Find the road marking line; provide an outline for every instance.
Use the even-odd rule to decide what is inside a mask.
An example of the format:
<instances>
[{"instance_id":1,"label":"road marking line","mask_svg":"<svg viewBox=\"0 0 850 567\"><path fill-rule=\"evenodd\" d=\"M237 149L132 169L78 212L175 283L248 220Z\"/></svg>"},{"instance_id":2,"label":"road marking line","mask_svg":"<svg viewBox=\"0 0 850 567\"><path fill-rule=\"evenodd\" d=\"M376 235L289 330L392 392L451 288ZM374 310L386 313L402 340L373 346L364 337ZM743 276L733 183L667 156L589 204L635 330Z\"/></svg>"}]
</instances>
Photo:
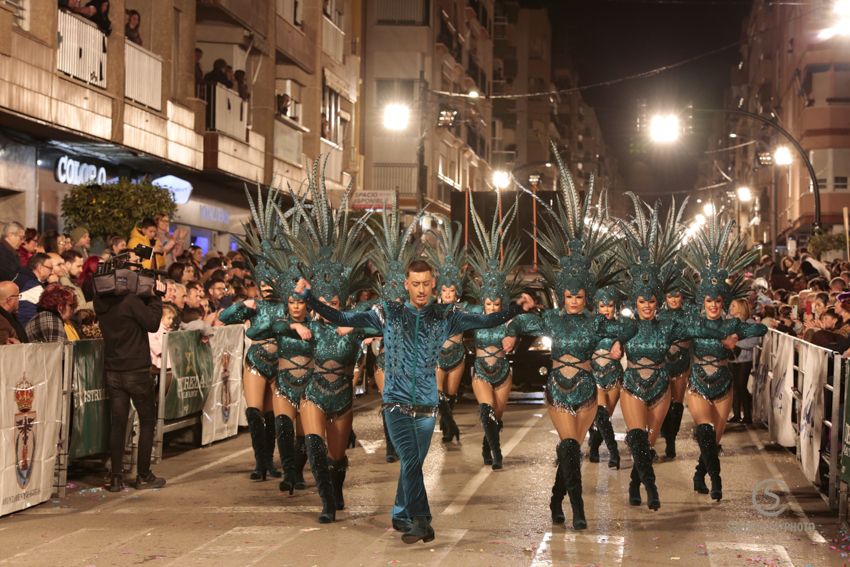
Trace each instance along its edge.
<instances>
[{"instance_id":1,"label":"road marking line","mask_svg":"<svg viewBox=\"0 0 850 567\"><path fill-rule=\"evenodd\" d=\"M778 567L794 567L786 548L780 545L752 544L728 542L715 542L706 544L710 565L718 567L725 567L746 562L739 557L740 552L753 553L761 555L757 560L756 564L769 564Z\"/></svg>"},{"instance_id":2,"label":"road marking line","mask_svg":"<svg viewBox=\"0 0 850 567\"><path fill-rule=\"evenodd\" d=\"M481 486L494 471L489 467L484 467L471 479L466 484L455 499L442 513L445 515L456 515L461 513L469 501ZM531 416L525 423L503 446L503 456L507 456L520 442L539 420L539 417Z\"/></svg>"},{"instance_id":3,"label":"road marking line","mask_svg":"<svg viewBox=\"0 0 850 567\"><path fill-rule=\"evenodd\" d=\"M824 544L828 541L814 528L814 523L810 521L792 493L790 491L785 495L790 510L799 518L803 520L804 531L809 540L818 544ZM784 479L784 477L774 463L764 457L764 446L752 428L747 428L747 433L754 446L761 447L759 452L762 456L762 459L774 479Z\"/></svg>"},{"instance_id":4,"label":"road marking line","mask_svg":"<svg viewBox=\"0 0 850 567\"><path fill-rule=\"evenodd\" d=\"M27 555L37 550L42 549L65 538L88 530L88 528L84 528L71 532L70 532L38 545L26 551L20 552L15 555L0 561L0 564L7 564L13 560Z\"/></svg>"},{"instance_id":5,"label":"road marking line","mask_svg":"<svg viewBox=\"0 0 850 567\"><path fill-rule=\"evenodd\" d=\"M581 557L580 563L584 564L589 559L593 559L594 564L612 564L606 561L613 559L618 564L622 564L624 553L624 547L625 541L623 537L602 535L571 533L567 532L560 535L565 543L569 541L575 548L571 556L571 562L576 562L577 556L587 555L587 557ZM553 540L553 532L546 532L543 537L535 552L530 567L549 567L561 563L563 558L555 559L552 555L552 542L560 539ZM609 556L609 550L615 554L613 558ZM613 548L603 547L601 546L613 546Z\"/></svg>"},{"instance_id":6,"label":"road marking line","mask_svg":"<svg viewBox=\"0 0 850 567\"><path fill-rule=\"evenodd\" d=\"M269 526L239 526L219 535L169 562L165 565L225 565L229 564L240 565L255 565L277 551L284 545L300 535L300 529L293 527ZM248 561L249 557L254 560Z\"/></svg>"},{"instance_id":7,"label":"road marking line","mask_svg":"<svg viewBox=\"0 0 850 567\"><path fill-rule=\"evenodd\" d=\"M376 557L391 557L396 556L403 551L405 555L405 563L433 565L438 565L457 545L467 533L468 529L437 529L435 541L429 543L405 544L401 541L401 533L395 531L387 530L350 560L346 559L345 565L365 565L377 563ZM417 553L423 554L418 560L412 555ZM423 556L427 552L427 558Z\"/></svg>"}]
</instances>

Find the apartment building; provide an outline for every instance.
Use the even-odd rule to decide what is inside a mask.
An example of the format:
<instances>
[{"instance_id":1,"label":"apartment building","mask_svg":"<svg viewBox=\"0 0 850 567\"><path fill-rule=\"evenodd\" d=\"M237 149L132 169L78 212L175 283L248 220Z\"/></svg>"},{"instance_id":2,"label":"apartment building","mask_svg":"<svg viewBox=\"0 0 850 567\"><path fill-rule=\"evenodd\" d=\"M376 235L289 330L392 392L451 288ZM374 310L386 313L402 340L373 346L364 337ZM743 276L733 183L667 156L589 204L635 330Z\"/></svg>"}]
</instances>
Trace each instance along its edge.
<instances>
[{"instance_id":1,"label":"apartment building","mask_svg":"<svg viewBox=\"0 0 850 567\"><path fill-rule=\"evenodd\" d=\"M45 0L3 0L0 9L0 220L16 219L43 230L62 227L60 201L74 183L103 182L119 177L148 178L173 189L179 204L174 223L190 228L193 242L223 250L235 245L230 234L241 232L241 222L248 218L243 186L302 184L314 158L323 155L328 185L337 197L347 185L362 186L361 95L362 0L201 0L114 0L109 3L110 32L84 15L56 8L58 3ZM203 80L220 59L244 80L244 87L224 80ZM132 10L138 15L140 44L125 35L125 14Z\"/></svg>"}]
</instances>

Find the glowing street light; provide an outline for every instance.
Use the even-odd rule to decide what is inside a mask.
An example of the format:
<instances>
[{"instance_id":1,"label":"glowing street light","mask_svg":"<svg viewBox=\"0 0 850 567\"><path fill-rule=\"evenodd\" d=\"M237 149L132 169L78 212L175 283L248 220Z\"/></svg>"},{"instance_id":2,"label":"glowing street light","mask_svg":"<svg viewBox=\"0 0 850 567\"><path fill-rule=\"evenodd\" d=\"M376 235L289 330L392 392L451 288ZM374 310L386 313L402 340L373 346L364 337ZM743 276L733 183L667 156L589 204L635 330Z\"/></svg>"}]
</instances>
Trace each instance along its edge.
<instances>
[{"instance_id":1,"label":"glowing street light","mask_svg":"<svg viewBox=\"0 0 850 567\"><path fill-rule=\"evenodd\" d=\"M715 208L713 204L709 202L704 205L703 210L704 216L707 217L713 216L715 213Z\"/></svg>"},{"instance_id":2,"label":"glowing street light","mask_svg":"<svg viewBox=\"0 0 850 567\"><path fill-rule=\"evenodd\" d=\"M469 91L467 96L472 99L476 99L480 97L480 93L477 89L473 89Z\"/></svg>"},{"instance_id":3,"label":"glowing street light","mask_svg":"<svg viewBox=\"0 0 850 567\"><path fill-rule=\"evenodd\" d=\"M831 27L821 30L818 34L818 38L825 41L837 36L850 36L850 0L835 0L833 7L833 14L835 17L835 24Z\"/></svg>"},{"instance_id":4,"label":"glowing street light","mask_svg":"<svg viewBox=\"0 0 850 567\"><path fill-rule=\"evenodd\" d=\"M774 153L774 164L780 166L790 166L793 162L793 155L789 147L784 145L777 148Z\"/></svg>"},{"instance_id":5,"label":"glowing street light","mask_svg":"<svg viewBox=\"0 0 850 567\"><path fill-rule=\"evenodd\" d=\"M392 131L402 131L407 129L410 123L410 117L411 111L409 106L402 104L392 103L384 106L383 117L383 125L385 129Z\"/></svg>"},{"instance_id":6,"label":"glowing street light","mask_svg":"<svg viewBox=\"0 0 850 567\"><path fill-rule=\"evenodd\" d=\"M751 189L747 186L738 187L736 191L739 202L746 203L752 201L753 196Z\"/></svg>"},{"instance_id":7,"label":"glowing street light","mask_svg":"<svg viewBox=\"0 0 850 567\"><path fill-rule=\"evenodd\" d=\"M701 213L699 213L695 215L694 220L698 227L705 224L707 219L705 215Z\"/></svg>"},{"instance_id":8,"label":"glowing street light","mask_svg":"<svg viewBox=\"0 0 850 567\"><path fill-rule=\"evenodd\" d=\"M667 114L665 115L656 115L651 118L649 126L649 134L651 141L658 143L673 143L679 139L681 132L681 126L679 117L674 114Z\"/></svg>"},{"instance_id":9,"label":"glowing street light","mask_svg":"<svg viewBox=\"0 0 850 567\"><path fill-rule=\"evenodd\" d=\"M492 182L494 186L497 190L503 190L507 189L510 185L511 180L510 173L504 170L495 170L492 174Z\"/></svg>"}]
</instances>

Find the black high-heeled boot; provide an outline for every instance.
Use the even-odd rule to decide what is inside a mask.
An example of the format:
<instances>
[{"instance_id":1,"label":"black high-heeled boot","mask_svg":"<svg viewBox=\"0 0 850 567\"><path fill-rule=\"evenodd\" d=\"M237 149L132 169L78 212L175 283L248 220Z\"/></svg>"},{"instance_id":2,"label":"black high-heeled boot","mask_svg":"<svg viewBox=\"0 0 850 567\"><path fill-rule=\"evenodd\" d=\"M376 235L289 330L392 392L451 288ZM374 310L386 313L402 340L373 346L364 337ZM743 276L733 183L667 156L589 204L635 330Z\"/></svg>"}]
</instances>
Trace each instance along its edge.
<instances>
[{"instance_id":1,"label":"black high-heeled boot","mask_svg":"<svg viewBox=\"0 0 850 567\"><path fill-rule=\"evenodd\" d=\"M275 417L273 412L265 412L264 417L265 443L264 448L264 462L268 475L273 478L282 478L282 472L277 469L274 463L274 451L277 436L276 432Z\"/></svg>"},{"instance_id":2,"label":"black high-heeled boot","mask_svg":"<svg viewBox=\"0 0 850 567\"><path fill-rule=\"evenodd\" d=\"M328 459L331 481L333 486L335 502L337 510L343 510L345 506L343 491L343 487L349 462L347 456L340 460Z\"/></svg>"},{"instance_id":3,"label":"black high-heeled boot","mask_svg":"<svg viewBox=\"0 0 850 567\"><path fill-rule=\"evenodd\" d=\"M486 433L482 441L482 456L484 464L488 466L492 465L493 463L492 453L487 439Z\"/></svg>"},{"instance_id":4,"label":"black high-heeled boot","mask_svg":"<svg viewBox=\"0 0 850 567\"><path fill-rule=\"evenodd\" d=\"M492 455L492 469L497 470L502 469L503 463L500 442L500 436L499 431L500 429L499 422L492 407L488 404L480 404L480 418L484 431L486 439Z\"/></svg>"},{"instance_id":5,"label":"black high-heeled boot","mask_svg":"<svg viewBox=\"0 0 850 567\"><path fill-rule=\"evenodd\" d=\"M597 415L588 432L588 460L592 463L600 463L600 458L599 449L603 441L603 437L598 428L598 419L599 413L597 410ZM597 409L605 409L600 406Z\"/></svg>"},{"instance_id":6,"label":"black high-heeled boot","mask_svg":"<svg viewBox=\"0 0 850 567\"><path fill-rule=\"evenodd\" d=\"M322 503L323 508L318 518L320 523L330 523L335 521L336 505L334 494L334 489L330 475L327 453L327 448L324 441L321 436L314 434L310 434L305 437L306 448L309 460L312 471Z\"/></svg>"},{"instance_id":7,"label":"black high-heeled boot","mask_svg":"<svg viewBox=\"0 0 850 567\"><path fill-rule=\"evenodd\" d=\"M587 528L587 522L585 516L582 493L581 468L581 452L579 442L570 438L560 441L557 451L559 461L562 465L562 472L564 476L564 484L569 495L573 516L572 524L575 530L582 530Z\"/></svg>"},{"instance_id":8,"label":"black high-heeled boot","mask_svg":"<svg viewBox=\"0 0 850 567\"><path fill-rule=\"evenodd\" d=\"M637 466L633 465L628 489L629 495L629 504L633 506L637 506L641 505L642 501L640 490L640 486L641 484L639 474L637 470Z\"/></svg>"},{"instance_id":9,"label":"black high-heeled boot","mask_svg":"<svg viewBox=\"0 0 850 567\"><path fill-rule=\"evenodd\" d=\"M566 493L566 488L564 482L563 467L559 458L555 477L552 489L552 493L549 506L551 514L552 522L556 524L560 524L565 522L565 515L563 509L563 500Z\"/></svg>"},{"instance_id":10,"label":"black high-heeled boot","mask_svg":"<svg viewBox=\"0 0 850 567\"><path fill-rule=\"evenodd\" d=\"M453 417L452 398L444 393L440 392L439 397L440 426L442 433L442 442L451 442L452 438L457 437L459 441L459 431L457 426Z\"/></svg>"},{"instance_id":11,"label":"black high-heeled boot","mask_svg":"<svg viewBox=\"0 0 850 567\"><path fill-rule=\"evenodd\" d=\"M707 472L701 456L700 454L695 470L693 478L693 487L695 491L701 494L709 494L709 489L705 482L705 477Z\"/></svg>"},{"instance_id":12,"label":"black high-heeled boot","mask_svg":"<svg viewBox=\"0 0 850 567\"><path fill-rule=\"evenodd\" d=\"M666 444L665 454L667 458L672 459L676 457L676 440L681 424L684 408L684 404L673 401L671 405L661 429L662 436L665 438Z\"/></svg>"},{"instance_id":13,"label":"black high-heeled boot","mask_svg":"<svg viewBox=\"0 0 850 567\"><path fill-rule=\"evenodd\" d=\"M722 499L722 480L720 474L720 464L718 447L715 430L712 424L698 424L695 430L695 436L700 449L702 461L711 481L710 495L712 499L719 501Z\"/></svg>"},{"instance_id":14,"label":"black high-heeled boot","mask_svg":"<svg viewBox=\"0 0 850 567\"><path fill-rule=\"evenodd\" d=\"M390 437L386 423L384 410L382 408L381 412L381 416L382 420L386 446L386 456L385 458L386 462L391 463L398 461L398 456Z\"/></svg>"},{"instance_id":15,"label":"black high-heeled boot","mask_svg":"<svg viewBox=\"0 0 850 567\"><path fill-rule=\"evenodd\" d=\"M295 428L291 418L285 415L280 415L275 417L275 427L277 438L277 444L283 470L283 479L279 485L279 490L293 495L296 477L295 472L296 467L295 460Z\"/></svg>"},{"instance_id":16,"label":"black high-heeled boot","mask_svg":"<svg viewBox=\"0 0 850 567\"><path fill-rule=\"evenodd\" d=\"M302 490L306 489L306 483L304 477L304 468L308 459L306 451L305 438L304 436L295 436L295 448L294 459L295 463L294 490Z\"/></svg>"},{"instance_id":17,"label":"black high-heeled boot","mask_svg":"<svg viewBox=\"0 0 850 567\"><path fill-rule=\"evenodd\" d=\"M608 449L609 453L608 468L620 469L620 458L618 446L616 440L615 433L607 410L604 406L599 406L596 419L597 423L597 427Z\"/></svg>"},{"instance_id":18,"label":"black high-heeled boot","mask_svg":"<svg viewBox=\"0 0 850 567\"><path fill-rule=\"evenodd\" d=\"M258 408L250 407L245 409L255 461L255 468L250 474L249 478L255 481L266 480L267 472L265 461L265 427L262 415Z\"/></svg>"},{"instance_id":19,"label":"black high-heeled boot","mask_svg":"<svg viewBox=\"0 0 850 567\"><path fill-rule=\"evenodd\" d=\"M633 429L627 432L626 441L631 450L634 461L634 465L637 470L640 479L646 491L647 497L647 506L652 510L658 510L660 507L660 500L655 481L656 480L652 463L651 451L647 431L640 429Z\"/></svg>"}]
</instances>

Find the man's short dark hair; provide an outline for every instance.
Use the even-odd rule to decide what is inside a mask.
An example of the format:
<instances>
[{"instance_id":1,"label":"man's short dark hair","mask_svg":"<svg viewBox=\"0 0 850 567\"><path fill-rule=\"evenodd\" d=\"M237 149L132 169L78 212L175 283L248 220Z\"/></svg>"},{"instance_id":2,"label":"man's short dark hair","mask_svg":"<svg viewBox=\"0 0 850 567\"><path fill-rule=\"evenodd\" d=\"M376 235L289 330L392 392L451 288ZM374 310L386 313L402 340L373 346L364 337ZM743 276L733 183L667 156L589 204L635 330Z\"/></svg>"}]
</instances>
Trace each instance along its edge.
<instances>
[{"instance_id":1,"label":"man's short dark hair","mask_svg":"<svg viewBox=\"0 0 850 567\"><path fill-rule=\"evenodd\" d=\"M83 258L82 254L75 250L71 249L66 251L61 254L61 257L65 262L72 263L78 258Z\"/></svg>"},{"instance_id":2,"label":"man's short dark hair","mask_svg":"<svg viewBox=\"0 0 850 567\"><path fill-rule=\"evenodd\" d=\"M408 276L412 273L418 273L429 272L433 274L433 269L431 265L427 262L423 260L414 260L407 265L406 275Z\"/></svg>"},{"instance_id":3,"label":"man's short dark hair","mask_svg":"<svg viewBox=\"0 0 850 567\"><path fill-rule=\"evenodd\" d=\"M203 284L201 282L197 280L192 280L194 281L191 281L186 284L187 292L192 289L198 289L203 290L204 288Z\"/></svg>"},{"instance_id":4,"label":"man's short dark hair","mask_svg":"<svg viewBox=\"0 0 850 567\"><path fill-rule=\"evenodd\" d=\"M206 271L221 268L223 264L222 258L217 257L213 257L206 262L203 267L203 271Z\"/></svg>"},{"instance_id":5,"label":"man's short dark hair","mask_svg":"<svg viewBox=\"0 0 850 567\"><path fill-rule=\"evenodd\" d=\"M34 270L36 268L40 266L50 259L48 255L44 253L35 253L29 260L27 265L30 270Z\"/></svg>"},{"instance_id":6,"label":"man's short dark hair","mask_svg":"<svg viewBox=\"0 0 850 567\"><path fill-rule=\"evenodd\" d=\"M241 261L235 261L231 263L231 269L239 269L243 270L247 269L247 268L245 263Z\"/></svg>"},{"instance_id":7,"label":"man's short dark hair","mask_svg":"<svg viewBox=\"0 0 850 567\"><path fill-rule=\"evenodd\" d=\"M139 228L143 230L147 228L154 227L156 226L156 224L152 218L148 217L146 217L140 222L139 227Z\"/></svg>"}]
</instances>

